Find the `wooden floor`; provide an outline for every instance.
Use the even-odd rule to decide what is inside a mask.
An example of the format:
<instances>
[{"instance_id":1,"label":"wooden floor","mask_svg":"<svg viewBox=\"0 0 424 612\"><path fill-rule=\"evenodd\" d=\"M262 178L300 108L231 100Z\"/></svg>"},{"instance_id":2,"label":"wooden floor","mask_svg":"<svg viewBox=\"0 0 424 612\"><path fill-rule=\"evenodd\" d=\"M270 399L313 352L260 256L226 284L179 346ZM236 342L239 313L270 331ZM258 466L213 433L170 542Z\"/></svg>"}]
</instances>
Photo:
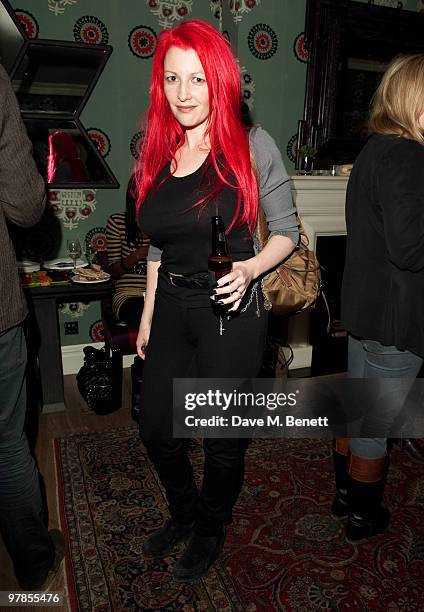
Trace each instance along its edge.
<instances>
[{"instance_id":1,"label":"wooden floor","mask_svg":"<svg viewBox=\"0 0 424 612\"><path fill-rule=\"evenodd\" d=\"M56 479L53 446L53 439L68 433L106 430L133 424L130 414L130 370L126 368L124 372L123 395L123 404L120 410L109 415L99 416L88 411L87 407L76 386L75 375L65 376L65 399L67 407L66 412L40 415L39 432L35 452L40 471L43 475L46 487L49 510L49 524L51 528L59 526L56 492ZM0 591L12 591L19 588L14 577L10 561L3 544L0 539ZM61 609L68 610L64 572L63 567L49 590L64 592L64 607L46 607L38 606L36 610L50 612ZM0 610L23 610L23 607L10 607L4 608L0 605Z\"/></svg>"}]
</instances>

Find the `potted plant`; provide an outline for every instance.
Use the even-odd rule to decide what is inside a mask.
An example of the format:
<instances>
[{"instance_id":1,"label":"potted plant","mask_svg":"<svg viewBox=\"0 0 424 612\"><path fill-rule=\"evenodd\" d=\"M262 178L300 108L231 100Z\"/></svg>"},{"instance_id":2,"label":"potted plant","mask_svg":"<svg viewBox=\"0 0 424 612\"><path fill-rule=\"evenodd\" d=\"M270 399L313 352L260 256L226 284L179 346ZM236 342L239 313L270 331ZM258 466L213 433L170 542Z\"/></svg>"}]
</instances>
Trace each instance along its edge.
<instances>
[{"instance_id":1,"label":"potted plant","mask_svg":"<svg viewBox=\"0 0 424 612\"><path fill-rule=\"evenodd\" d=\"M313 164L313 160L318 150L313 146L307 144L300 146L299 150L300 162L300 169L299 167L300 174L309 174L312 172Z\"/></svg>"}]
</instances>

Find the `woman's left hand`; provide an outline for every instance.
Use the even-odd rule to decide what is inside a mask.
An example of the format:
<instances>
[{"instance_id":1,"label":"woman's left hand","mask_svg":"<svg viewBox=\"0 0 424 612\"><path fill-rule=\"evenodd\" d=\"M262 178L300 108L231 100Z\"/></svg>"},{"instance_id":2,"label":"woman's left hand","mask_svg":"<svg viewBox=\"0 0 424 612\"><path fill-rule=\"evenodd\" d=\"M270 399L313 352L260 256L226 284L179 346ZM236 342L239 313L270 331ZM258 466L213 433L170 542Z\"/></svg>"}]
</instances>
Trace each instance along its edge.
<instances>
[{"instance_id":1,"label":"woman's left hand","mask_svg":"<svg viewBox=\"0 0 424 612\"><path fill-rule=\"evenodd\" d=\"M217 296L224 295L230 293L232 294L221 302L224 304L230 304L232 308L229 308L228 312L232 312L237 310L245 293L255 276L251 260L233 262L233 267L231 272L219 279L216 291Z\"/></svg>"}]
</instances>

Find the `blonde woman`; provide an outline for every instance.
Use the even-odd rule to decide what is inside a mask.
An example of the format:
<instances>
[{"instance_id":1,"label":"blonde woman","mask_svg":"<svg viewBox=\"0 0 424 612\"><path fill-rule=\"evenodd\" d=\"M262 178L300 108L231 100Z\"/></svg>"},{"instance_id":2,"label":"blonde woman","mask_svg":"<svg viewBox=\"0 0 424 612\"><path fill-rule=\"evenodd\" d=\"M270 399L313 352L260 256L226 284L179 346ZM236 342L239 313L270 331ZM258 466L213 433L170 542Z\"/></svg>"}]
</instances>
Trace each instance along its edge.
<instances>
[{"instance_id":1,"label":"blonde woman","mask_svg":"<svg viewBox=\"0 0 424 612\"><path fill-rule=\"evenodd\" d=\"M346 535L349 541L357 542L385 530L389 522L389 511L382 506L387 460L386 437L412 383L422 366L424 353L424 55L398 57L390 64L374 96L369 121L370 138L355 162L348 184L346 205L347 249L342 291L342 320L349 333L348 375L352 378L373 378L386 380L377 384L385 399L371 406L363 421L359 437L336 439L334 457L337 493L332 508L333 516L340 517L348 516Z\"/></svg>"}]
</instances>

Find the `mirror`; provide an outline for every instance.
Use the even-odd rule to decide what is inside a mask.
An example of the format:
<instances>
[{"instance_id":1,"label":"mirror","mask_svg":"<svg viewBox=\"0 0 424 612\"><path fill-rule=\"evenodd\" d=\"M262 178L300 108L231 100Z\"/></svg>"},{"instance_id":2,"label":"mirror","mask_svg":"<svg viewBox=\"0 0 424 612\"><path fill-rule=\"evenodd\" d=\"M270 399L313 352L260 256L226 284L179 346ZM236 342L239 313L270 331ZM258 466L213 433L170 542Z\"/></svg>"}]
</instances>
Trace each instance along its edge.
<instances>
[{"instance_id":1,"label":"mirror","mask_svg":"<svg viewBox=\"0 0 424 612\"><path fill-rule=\"evenodd\" d=\"M325 168L332 164L352 163L361 149L366 139L365 127L370 101L389 62L400 53L424 53L424 15L417 12L402 10L403 2L398 3L400 8L391 8L347 0L308 0L305 27L309 56L306 87L304 117L299 126L298 145L309 144L318 148L315 166Z\"/></svg>"},{"instance_id":2,"label":"mirror","mask_svg":"<svg viewBox=\"0 0 424 612\"><path fill-rule=\"evenodd\" d=\"M73 43L45 41L40 44L36 40L28 44L13 73L12 83L19 102L22 113L45 113L61 115L79 115L87 100L93 84L97 81L98 77L109 54L108 49L93 47L88 54L86 45L76 47Z\"/></svg>"},{"instance_id":3,"label":"mirror","mask_svg":"<svg viewBox=\"0 0 424 612\"><path fill-rule=\"evenodd\" d=\"M13 10L6 0L0 0L0 58L9 74L29 136L33 143L35 159L39 170L49 187L58 189L91 188L119 188L118 181L83 127L79 117L112 52L112 48L107 45L89 45L84 43L26 38Z\"/></svg>"},{"instance_id":4,"label":"mirror","mask_svg":"<svg viewBox=\"0 0 424 612\"><path fill-rule=\"evenodd\" d=\"M34 158L41 174L45 177L50 188L72 189L76 187L87 188L95 183L96 187L105 188L114 186L108 168L81 124L77 119L26 117L25 122L29 136L33 144Z\"/></svg>"}]
</instances>

